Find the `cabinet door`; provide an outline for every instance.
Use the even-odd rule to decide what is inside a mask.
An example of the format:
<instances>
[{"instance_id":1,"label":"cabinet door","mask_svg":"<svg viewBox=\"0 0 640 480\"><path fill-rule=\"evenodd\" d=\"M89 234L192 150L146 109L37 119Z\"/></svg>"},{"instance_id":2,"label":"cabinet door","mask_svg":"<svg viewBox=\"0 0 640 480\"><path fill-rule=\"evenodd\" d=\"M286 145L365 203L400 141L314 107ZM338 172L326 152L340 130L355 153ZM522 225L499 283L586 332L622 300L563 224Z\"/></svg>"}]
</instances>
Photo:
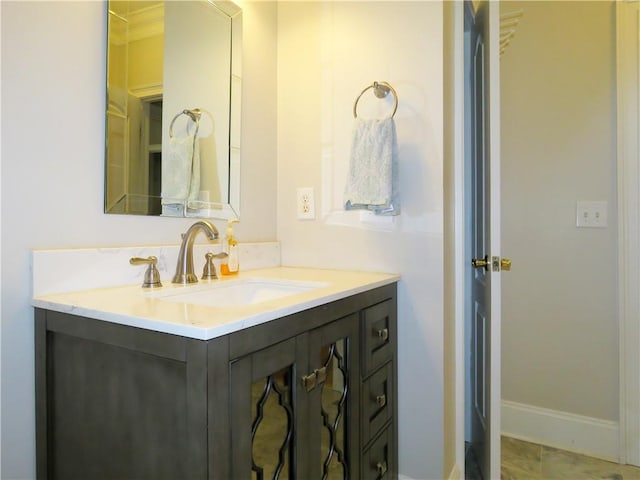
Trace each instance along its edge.
<instances>
[{"instance_id":1,"label":"cabinet door","mask_svg":"<svg viewBox=\"0 0 640 480\"><path fill-rule=\"evenodd\" d=\"M206 345L201 341L108 323L57 312L38 310L36 314L36 390L37 478L106 480L121 479L151 480L184 478L205 479L207 474Z\"/></svg>"},{"instance_id":2,"label":"cabinet door","mask_svg":"<svg viewBox=\"0 0 640 480\"><path fill-rule=\"evenodd\" d=\"M308 418L307 423L309 443L309 470L304 478L337 480L357 478L359 469L359 446L358 442L359 422L359 387L360 377L359 366L358 315L354 314L309 332L309 369L315 373L315 386L308 392Z\"/></svg>"},{"instance_id":3,"label":"cabinet door","mask_svg":"<svg viewBox=\"0 0 640 480\"><path fill-rule=\"evenodd\" d=\"M230 366L231 384L230 398L231 430L231 479L286 479L305 478L297 473L300 462L304 463L303 437L300 433L302 413L301 401L297 398L301 393L296 380L299 371L306 370L306 356L298 353L304 347L298 344L304 341L304 337L293 338L233 361Z\"/></svg>"},{"instance_id":4,"label":"cabinet door","mask_svg":"<svg viewBox=\"0 0 640 480\"><path fill-rule=\"evenodd\" d=\"M307 480L324 479L341 480L359 477L359 373L358 315L354 314L293 338L232 361L230 366L231 384L230 395L232 479L303 479Z\"/></svg>"}]
</instances>

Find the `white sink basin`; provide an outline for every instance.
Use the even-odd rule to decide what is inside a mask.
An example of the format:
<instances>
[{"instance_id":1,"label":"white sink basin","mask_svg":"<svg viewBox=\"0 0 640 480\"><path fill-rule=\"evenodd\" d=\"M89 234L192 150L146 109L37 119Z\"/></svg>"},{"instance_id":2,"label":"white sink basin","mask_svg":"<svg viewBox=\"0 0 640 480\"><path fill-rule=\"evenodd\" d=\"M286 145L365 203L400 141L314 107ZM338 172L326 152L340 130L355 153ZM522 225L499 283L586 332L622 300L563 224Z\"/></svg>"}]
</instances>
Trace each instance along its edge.
<instances>
[{"instance_id":1,"label":"white sink basin","mask_svg":"<svg viewBox=\"0 0 640 480\"><path fill-rule=\"evenodd\" d=\"M251 305L281 298L300 293L328 286L328 283L318 282L279 280L259 278L250 278L248 279L234 280L215 283L202 284L152 293L148 295L165 301L219 307L237 307Z\"/></svg>"}]
</instances>

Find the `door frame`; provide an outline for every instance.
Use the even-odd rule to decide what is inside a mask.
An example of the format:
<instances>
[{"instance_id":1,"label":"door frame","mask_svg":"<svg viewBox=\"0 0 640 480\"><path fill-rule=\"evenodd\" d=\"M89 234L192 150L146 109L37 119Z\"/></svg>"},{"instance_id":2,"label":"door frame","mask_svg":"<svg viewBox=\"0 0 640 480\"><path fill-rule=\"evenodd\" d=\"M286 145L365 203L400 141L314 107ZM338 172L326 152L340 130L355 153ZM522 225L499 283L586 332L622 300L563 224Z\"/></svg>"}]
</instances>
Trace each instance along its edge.
<instances>
[{"instance_id":1,"label":"door frame","mask_svg":"<svg viewBox=\"0 0 640 480\"><path fill-rule=\"evenodd\" d=\"M465 321L468 293L465 279L467 269L471 267L466 262L467 241L465 229L466 216L465 201L466 195L464 133L465 98L464 73L464 2L450 2L451 17L446 28L452 28L450 58L445 62L452 73L450 88L447 98L451 103L448 113L454 116L445 123L454 130L446 140L448 153L446 160L452 162L451 177L447 179L448 187L453 188L453 280L455 291L453 297L453 309L455 356L455 465L448 478L464 478L465 462ZM499 471L491 473L499 476L500 454L500 413L501 409L500 358L492 358L488 363L490 372L498 372L497 378L493 375L491 398L497 398L497 402L490 402L491 416L495 421L496 430L491 432L491 451L492 463ZM491 255L500 255L499 231L492 227ZM500 323L493 328L492 343L500 351ZM496 288L500 288L500 272L492 273ZM490 170L490 175L499 182L500 171L494 168ZM492 34L496 43L499 26L497 22L492 26ZM500 317L500 305L492 302L491 309ZM490 132L494 149L498 149L498 156L500 145L494 141L496 132ZM490 85L490 90L495 95L500 85Z\"/></svg>"},{"instance_id":2,"label":"door frame","mask_svg":"<svg viewBox=\"0 0 640 480\"><path fill-rule=\"evenodd\" d=\"M640 20L640 3L636 0L616 1L616 71L617 93L617 157L618 225L618 291L620 404L619 433L619 462L640 465L640 267L640 213L637 207L640 202L640 46L639 40Z\"/></svg>"},{"instance_id":3,"label":"door frame","mask_svg":"<svg viewBox=\"0 0 640 480\"><path fill-rule=\"evenodd\" d=\"M452 42L449 60L452 72L450 97L453 118L450 125L454 128L449 143L453 166L451 180L453 191L453 257L453 263L455 292L453 301L454 305L455 377L455 466L448 479L465 479L466 398L465 318L467 306L467 293L465 260L466 256L466 243L465 220L466 216L465 167L465 97L464 64L465 59L464 2L450 2L448 6L452 11L451 17Z\"/></svg>"},{"instance_id":4,"label":"door frame","mask_svg":"<svg viewBox=\"0 0 640 480\"><path fill-rule=\"evenodd\" d=\"M464 479L465 467L465 331L466 288L465 273L465 172L464 123L465 107L464 74L464 2L455 2L445 2L444 8L446 48L444 60L446 76L445 89L445 146L444 150L445 172L445 212L446 235L451 237L450 243L445 241L446 282L451 288L451 296L446 303L449 310L446 321L453 321L454 371L453 385L454 417L453 431L454 436L453 455L454 465L444 465L445 469L451 468L450 472L445 471L444 476L450 480Z\"/></svg>"}]
</instances>

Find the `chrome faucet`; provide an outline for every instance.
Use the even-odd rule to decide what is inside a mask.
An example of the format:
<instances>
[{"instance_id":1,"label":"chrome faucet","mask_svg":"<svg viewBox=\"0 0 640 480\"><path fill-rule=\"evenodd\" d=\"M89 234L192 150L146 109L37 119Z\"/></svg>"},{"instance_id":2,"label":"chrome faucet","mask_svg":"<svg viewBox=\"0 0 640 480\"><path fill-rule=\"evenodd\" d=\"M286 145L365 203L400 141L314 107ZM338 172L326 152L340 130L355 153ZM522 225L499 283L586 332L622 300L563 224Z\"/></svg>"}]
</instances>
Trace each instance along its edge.
<instances>
[{"instance_id":1,"label":"chrome faucet","mask_svg":"<svg viewBox=\"0 0 640 480\"><path fill-rule=\"evenodd\" d=\"M177 261L176 272L171 283L184 284L197 283L199 278L194 274L193 251L193 246L196 235L201 229L211 241L217 239L219 234L217 229L211 222L204 220L200 220L193 224L182 236L182 242Z\"/></svg>"}]
</instances>

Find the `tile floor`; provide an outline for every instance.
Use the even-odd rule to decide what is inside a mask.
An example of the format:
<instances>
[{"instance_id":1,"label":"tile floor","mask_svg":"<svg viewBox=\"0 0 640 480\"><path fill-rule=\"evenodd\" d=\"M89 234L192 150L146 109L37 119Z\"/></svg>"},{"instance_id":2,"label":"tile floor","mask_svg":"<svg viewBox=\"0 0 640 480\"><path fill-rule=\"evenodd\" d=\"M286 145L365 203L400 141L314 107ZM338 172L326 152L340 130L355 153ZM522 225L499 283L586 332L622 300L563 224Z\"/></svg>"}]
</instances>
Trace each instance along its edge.
<instances>
[{"instance_id":1,"label":"tile floor","mask_svg":"<svg viewBox=\"0 0 640 480\"><path fill-rule=\"evenodd\" d=\"M501 480L556 480L640 480L640 468L627 465L621 465L553 448L526 442L507 437L502 437L501 446L502 461L501 466Z\"/></svg>"}]
</instances>

